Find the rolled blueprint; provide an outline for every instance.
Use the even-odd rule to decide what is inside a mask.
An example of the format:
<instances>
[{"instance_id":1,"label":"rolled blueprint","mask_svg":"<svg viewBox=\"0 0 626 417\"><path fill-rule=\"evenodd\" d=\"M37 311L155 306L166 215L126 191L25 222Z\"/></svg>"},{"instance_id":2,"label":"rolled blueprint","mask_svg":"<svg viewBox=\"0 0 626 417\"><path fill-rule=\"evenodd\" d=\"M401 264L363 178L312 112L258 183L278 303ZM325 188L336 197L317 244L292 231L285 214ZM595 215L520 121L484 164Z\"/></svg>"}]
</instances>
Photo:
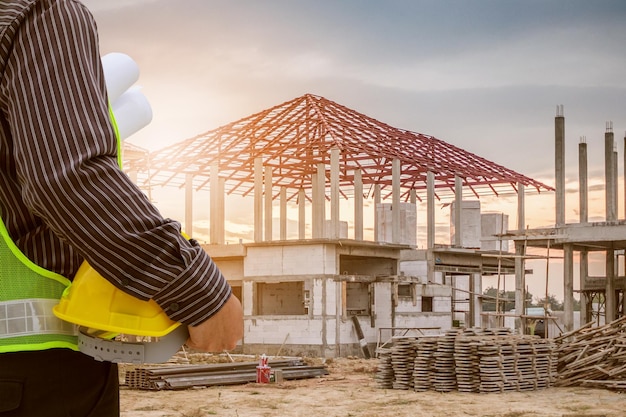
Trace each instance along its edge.
<instances>
[{"instance_id":1,"label":"rolled blueprint","mask_svg":"<svg viewBox=\"0 0 626 417\"><path fill-rule=\"evenodd\" d=\"M120 138L122 141L150 123L152 119L152 109L147 99L140 90L140 87L134 87L125 92L116 100L111 105L112 109L118 129Z\"/></svg>"},{"instance_id":2,"label":"rolled blueprint","mask_svg":"<svg viewBox=\"0 0 626 417\"><path fill-rule=\"evenodd\" d=\"M129 56L125 54L116 52L107 54L101 58L109 100L112 104L139 79L139 69L137 63Z\"/></svg>"}]
</instances>

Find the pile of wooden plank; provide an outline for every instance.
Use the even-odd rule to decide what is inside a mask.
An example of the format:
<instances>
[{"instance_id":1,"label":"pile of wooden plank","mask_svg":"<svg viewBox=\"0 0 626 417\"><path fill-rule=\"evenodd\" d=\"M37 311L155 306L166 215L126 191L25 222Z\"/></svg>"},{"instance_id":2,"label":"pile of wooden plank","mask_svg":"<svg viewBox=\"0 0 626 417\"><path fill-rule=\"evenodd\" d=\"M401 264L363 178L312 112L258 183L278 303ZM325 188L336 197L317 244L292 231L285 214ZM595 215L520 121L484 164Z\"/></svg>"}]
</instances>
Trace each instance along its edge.
<instances>
[{"instance_id":1,"label":"pile of wooden plank","mask_svg":"<svg viewBox=\"0 0 626 417\"><path fill-rule=\"evenodd\" d=\"M258 362L235 362L233 363L197 365L171 365L159 367L143 367L127 371L125 375L125 384L131 389L154 390L176 390L194 387L205 387L209 386L243 384L256 382ZM280 372L284 380L302 379L322 376L329 374L325 366L310 366L305 364L302 359L295 359L268 361L272 372Z\"/></svg>"},{"instance_id":2,"label":"pile of wooden plank","mask_svg":"<svg viewBox=\"0 0 626 417\"><path fill-rule=\"evenodd\" d=\"M411 389L418 391L433 390L443 392L457 390L463 392L495 392L536 390L546 388L553 385L557 376L557 360L554 343L551 339L543 339L536 336L511 335L510 330L453 329L440 336L396 338L392 347L381 357L377 378L380 388ZM411 368L412 363L412 384L407 378L407 369Z\"/></svg>"},{"instance_id":3,"label":"pile of wooden plank","mask_svg":"<svg viewBox=\"0 0 626 417\"><path fill-rule=\"evenodd\" d=\"M562 386L570 386L581 385L593 387L613 389L622 391L626 389L626 315L610 323L600 327L592 327L592 322L579 329L562 335L554 340L557 345L556 350L558 357L558 378L555 385Z\"/></svg>"}]
</instances>

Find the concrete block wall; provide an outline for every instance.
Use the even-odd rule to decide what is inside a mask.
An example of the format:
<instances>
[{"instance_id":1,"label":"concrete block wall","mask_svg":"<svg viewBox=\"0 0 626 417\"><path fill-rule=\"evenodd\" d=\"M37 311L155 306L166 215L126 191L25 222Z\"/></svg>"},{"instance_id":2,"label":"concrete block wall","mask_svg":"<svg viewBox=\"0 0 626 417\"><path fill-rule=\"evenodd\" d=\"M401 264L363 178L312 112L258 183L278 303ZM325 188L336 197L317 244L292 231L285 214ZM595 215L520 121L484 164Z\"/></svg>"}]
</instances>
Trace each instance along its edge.
<instances>
[{"instance_id":1,"label":"concrete block wall","mask_svg":"<svg viewBox=\"0 0 626 417\"><path fill-rule=\"evenodd\" d=\"M497 235L508 232L509 220L508 215L501 213L483 213L481 216L481 250L496 251L502 250L504 252L508 252L509 248L509 240L504 240L498 239Z\"/></svg>"},{"instance_id":2,"label":"concrete block wall","mask_svg":"<svg viewBox=\"0 0 626 417\"><path fill-rule=\"evenodd\" d=\"M380 242L406 244L415 247L417 243L417 220L416 205L409 203L400 203L400 234L398 242L393 242L393 235L392 231L393 227L392 204L386 203L377 204L378 233L375 239Z\"/></svg>"},{"instance_id":3,"label":"concrete block wall","mask_svg":"<svg viewBox=\"0 0 626 417\"><path fill-rule=\"evenodd\" d=\"M461 225L455 225L455 218L456 202L451 203L450 208L450 244L454 246L456 239L456 234L461 232L461 247L466 248L475 248L477 249L481 247L481 226L480 203L481 202L468 200L461 203Z\"/></svg>"},{"instance_id":4,"label":"concrete block wall","mask_svg":"<svg viewBox=\"0 0 626 417\"><path fill-rule=\"evenodd\" d=\"M337 274L337 262L335 254L334 246L321 244L304 246L300 245L255 246L247 248L247 256L244 260L244 277L265 276L302 275L331 274Z\"/></svg>"},{"instance_id":5,"label":"concrete block wall","mask_svg":"<svg viewBox=\"0 0 626 417\"><path fill-rule=\"evenodd\" d=\"M399 267L400 273L408 276L421 278L420 279L422 283L427 283L427 261L415 260L411 260L409 261L400 261Z\"/></svg>"}]
</instances>

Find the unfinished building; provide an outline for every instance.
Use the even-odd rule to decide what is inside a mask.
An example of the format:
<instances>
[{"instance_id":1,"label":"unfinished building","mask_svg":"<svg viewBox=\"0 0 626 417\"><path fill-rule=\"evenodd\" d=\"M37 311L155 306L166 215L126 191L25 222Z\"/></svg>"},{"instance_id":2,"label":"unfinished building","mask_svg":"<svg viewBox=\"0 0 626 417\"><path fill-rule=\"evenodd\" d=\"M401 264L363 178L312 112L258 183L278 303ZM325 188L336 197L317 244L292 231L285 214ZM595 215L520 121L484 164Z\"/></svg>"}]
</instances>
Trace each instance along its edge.
<instances>
[{"instance_id":1,"label":"unfinished building","mask_svg":"<svg viewBox=\"0 0 626 417\"><path fill-rule=\"evenodd\" d=\"M492 274L515 274L516 261L494 245L494 236L508 229L501 214L494 217L480 213L480 196L518 195L518 218L522 218L525 189L535 192L553 191L549 186L446 143L434 137L398 129L319 96L308 94L134 160L128 157L124 167L141 187L178 187L185 190L185 230L193 236L192 197L200 192L210 192L210 233L205 248L227 277L244 307L245 333L241 348L244 353L294 354L333 357L365 353L398 332L440 332L454 325L480 325L481 277ZM231 194L253 199L253 238L248 242L225 244L225 201ZM448 245L435 244L435 205L445 203L451 206L451 240ZM426 245L421 249L416 246L416 203L426 202ZM364 203L373 204L374 231L371 239L364 238ZM287 239L288 206L297 213L297 238ZM352 213L340 210L340 200L351 200ZM275 217L278 221L277 233L273 233Z\"/></svg>"},{"instance_id":2,"label":"unfinished building","mask_svg":"<svg viewBox=\"0 0 626 417\"><path fill-rule=\"evenodd\" d=\"M604 163L605 221L597 222L589 222L589 195L587 164L588 151L586 142L582 137L578 147L579 189L579 223L566 223L565 212L565 120L563 106L559 104L555 118L555 226L547 228L525 229L523 225L509 232L509 237L514 241L516 253L521 262L525 259L528 248L539 248L545 251L547 261L552 250L562 254L563 266L564 310L561 320L565 331L574 330L573 308L574 302L574 254L578 253L579 280L581 312L581 324L594 322L598 325L611 322L624 315L624 293L626 289L626 272L618 267L626 249L626 220L618 220L618 169L619 163L612 122L607 122L604 137ZM590 275L589 256L593 253L604 255L605 273L602 277ZM516 272L516 309L523 305L525 282L523 267ZM626 168L626 136L624 142L624 164Z\"/></svg>"}]
</instances>

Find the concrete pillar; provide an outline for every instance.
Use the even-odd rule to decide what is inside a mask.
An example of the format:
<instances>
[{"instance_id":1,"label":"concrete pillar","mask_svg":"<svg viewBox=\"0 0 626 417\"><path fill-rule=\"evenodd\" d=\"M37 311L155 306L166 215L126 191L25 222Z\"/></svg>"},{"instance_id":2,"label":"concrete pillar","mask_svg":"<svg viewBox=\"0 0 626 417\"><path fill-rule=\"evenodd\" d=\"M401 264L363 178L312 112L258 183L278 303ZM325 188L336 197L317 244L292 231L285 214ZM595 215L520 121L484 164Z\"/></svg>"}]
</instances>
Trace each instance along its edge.
<instances>
[{"instance_id":1,"label":"concrete pillar","mask_svg":"<svg viewBox=\"0 0 626 417\"><path fill-rule=\"evenodd\" d=\"M401 165L399 158L392 161L392 243L400 243L400 214L401 212L400 207L400 197L401 189L400 185Z\"/></svg>"},{"instance_id":2,"label":"concrete pillar","mask_svg":"<svg viewBox=\"0 0 626 417\"><path fill-rule=\"evenodd\" d=\"M573 284L574 280L573 267L573 246L571 243L563 244L563 255L564 257L563 261L564 269L564 310L563 323L565 332L573 331L573 307L574 303L573 294Z\"/></svg>"},{"instance_id":3,"label":"concrete pillar","mask_svg":"<svg viewBox=\"0 0 626 417\"><path fill-rule=\"evenodd\" d=\"M606 222L614 222L617 218L614 203L615 202L614 191L616 189L615 184L614 163L614 135L612 131L612 127L607 121L607 130L605 133L605 196L606 218Z\"/></svg>"},{"instance_id":4,"label":"concrete pillar","mask_svg":"<svg viewBox=\"0 0 626 417\"><path fill-rule=\"evenodd\" d=\"M525 254L526 249L525 242L516 240L515 245L515 308L516 312L525 312L525 307ZM525 187L523 183L518 183L517 227L518 231L524 231L526 227L525 222ZM523 334L523 323L521 319L517 317L515 319L515 328L518 334Z\"/></svg>"},{"instance_id":5,"label":"concrete pillar","mask_svg":"<svg viewBox=\"0 0 626 417\"><path fill-rule=\"evenodd\" d=\"M272 169L269 165L265 167L264 182L264 241L272 241L273 225L273 214L272 210L273 196L272 184L273 185Z\"/></svg>"},{"instance_id":6,"label":"concrete pillar","mask_svg":"<svg viewBox=\"0 0 626 417\"><path fill-rule=\"evenodd\" d=\"M379 184L375 184L374 189L374 237L375 241L378 241L380 224L379 219L379 206L381 203L381 189Z\"/></svg>"},{"instance_id":7,"label":"concrete pillar","mask_svg":"<svg viewBox=\"0 0 626 417\"><path fill-rule=\"evenodd\" d=\"M193 237L193 174L188 173L185 177L185 232L189 237Z\"/></svg>"},{"instance_id":8,"label":"concrete pillar","mask_svg":"<svg viewBox=\"0 0 626 417\"><path fill-rule=\"evenodd\" d=\"M427 248L430 249L434 248L435 240L435 202L434 187L435 177L433 172L429 171L427 174Z\"/></svg>"},{"instance_id":9,"label":"concrete pillar","mask_svg":"<svg viewBox=\"0 0 626 417\"><path fill-rule=\"evenodd\" d=\"M588 250L580 250L580 262L579 266L580 274L579 272L580 286L581 289L585 288L584 283L588 276ZM581 291L580 296L580 322L581 326L587 323L587 316L589 313L587 310L587 297L585 293Z\"/></svg>"},{"instance_id":10,"label":"concrete pillar","mask_svg":"<svg viewBox=\"0 0 626 417\"><path fill-rule=\"evenodd\" d=\"M565 225L565 139L564 141L565 131L563 109L562 104L557 107L557 114L555 118L555 185L556 193L555 191L556 225Z\"/></svg>"},{"instance_id":11,"label":"concrete pillar","mask_svg":"<svg viewBox=\"0 0 626 417\"><path fill-rule=\"evenodd\" d=\"M317 171L315 175L313 187L315 192L313 196L312 207L312 215L314 220L313 225L313 238L321 238L325 237L324 228L325 230L325 183L326 185L325 166L322 162L317 165Z\"/></svg>"},{"instance_id":12,"label":"concrete pillar","mask_svg":"<svg viewBox=\"0 0 626 417\"><path fill-rule=\"evenodd\" d=\"M280 188L280 240L287 240L287 191L284 186Z\"/></svg>"},{"instance_id":13,"label":"concrete pillar","mask_svg":"<svg viewBox=\"0 0 626 417\"><path fill-rule=\"evenodd\" d=\"M340 222L339 215L340 217L339 202L339 184L340 178L339 168L340 150L337 148L332 148L330 152L331 153L330 174L330 221L331 225L329 238L334 239L338 239L340 235Z\"/></svg>"},{"instance_id":14,"label":"concrete pillar","mask_svg":"<svg viewBox=\"0 0 626 417\"><path fill-rule=\"evenodd\" d=\"M263 242L263 164L261 158L257 157L254 161L254 242Z\"/></svg>"},{"instance_id":15,"label":"concrete pillar","mask_svg":"<svg viewBox=\"0 0 626 417\"><path fill-rule=\"evenodd\" d=\"M218 239L218 244L225 244L225 188L226 178L219 178L218 185L218 214L216 223L218 231L217 235Z\"/></svg>"},{"instance_id":16,"label":"concrete pillar","mask_svg":"<svg viewBox=\"0 0 626 417\"><path fill-rule=\"evenodd\" d=\"M624 218L626 218L626 136L624 136L624 165L622 168L624 171Z\"/></svg>"},{"instance_id":17,"label":"concrete pillar","mask_svg":"<svg viewBox=\"0 0 626 417\"><path fill-rule=\"evenodd\" d=\"M306 198L304 189L300 189L298 192L298 199L297 197L298 205L298 238L301 240L305 239L306 233Z\"/></svg>"},{"instance_id":18,"label":"concrete pillar","mask_svg":"<svg viewBox=\"0 0 626 417\"><path fill-rule=\"evenodd\" d=\"M579 144L579 207L580 223L588 223L588 162L587 164L588 157L587 146L586 142L581 141ZM581 140L585 140L582 137Z\"/></svg>"},{"instance_id":19,"label":"concrete pillar","mask_svg":"<svg viewBox=\"0 0 626 417\"><path fill-rule=\"evenodd\" d=\"M462 243L462 219L463 183L463 179L457 175L455 175L455 199L454 222L454 228L455 232L454 241L454 247L461 247Z\"/></svg>"},{"instance_id":20,"label":"concrete pillar","mask_svg":"<svg viewBox=\"0 0 626 417\"><path fill-rule=\"evenodd\" d=\"M480 326L482 322L482 305L481 301L482 291L482 277L480 273L470 274L470 294L469 298L470 308L470 323L467 325L470 327Z\"/></svg>"},{"instance_id":21,"label":"concrete pillar","mask_svg":"<svg viewBox=\"0 0 626 417\"><path fill-rule=\"evenodd\" d=\"M606 324L616 319L616 308L615 285L615 257L614 250L611 249L606 251L606 273L605 296L606 297L605 304L605 316Z\"/></svg>"},{"instance_id":22,"label":"concrete pillar","mask_svg":"<svg viewBox=\"0 0 626 417\"><path fill-rule=\"evenodd\" d=\"M354 169L354 230L355 240L359 241L363 240L363 203L364 205L363 188L362 173L360 169Z\"/></svg>"},{"instance_id":23,"label":"concrete pillar","mask_svg":"<svg viewBox=\"0 0 626 417\"><path fill-rule=\"evenodd\" d=\"M219 166L217 162L213 162L210 167L210 186L209 207L210 211L209 220L209 240L210 244L218 244L219 239L218 232L218 213L219 199L224 197L219 195L218 185L219 174L218 176Z\"/></svg>"}]
</instances>

